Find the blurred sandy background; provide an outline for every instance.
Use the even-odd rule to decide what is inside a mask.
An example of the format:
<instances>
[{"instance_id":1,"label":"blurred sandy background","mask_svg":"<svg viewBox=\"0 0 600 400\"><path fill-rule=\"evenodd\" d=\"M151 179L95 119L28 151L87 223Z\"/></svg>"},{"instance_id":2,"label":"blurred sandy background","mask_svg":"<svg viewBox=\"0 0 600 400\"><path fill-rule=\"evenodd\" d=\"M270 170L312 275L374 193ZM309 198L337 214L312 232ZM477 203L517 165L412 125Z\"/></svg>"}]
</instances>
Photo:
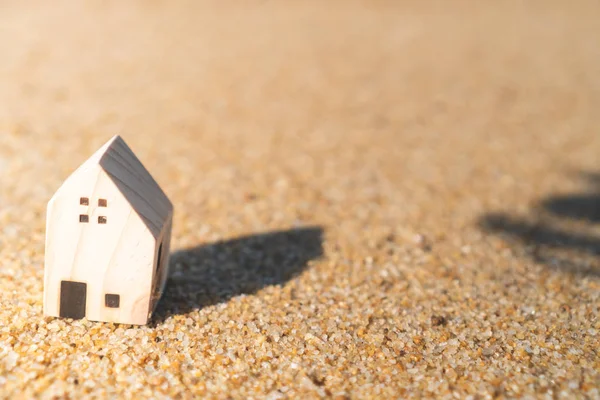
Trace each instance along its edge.
<instances>
[{"instance_id":1,"label":"blurred sandy background","mask_svg":"<svg viewBox=\"0 0 600 400\"><path fill-rule=\"evenodd\" d=\"M599 398L600 205L600 4L595 1L172 1L5 1L0 1L0 397L82 398L86 396L125 398L434 398ZM175 203L171 279L152 325L143 328L49 318L42 317L43 246L46 203L69 173L114 134L121 134Z\"/></svg>"}]
</instances>

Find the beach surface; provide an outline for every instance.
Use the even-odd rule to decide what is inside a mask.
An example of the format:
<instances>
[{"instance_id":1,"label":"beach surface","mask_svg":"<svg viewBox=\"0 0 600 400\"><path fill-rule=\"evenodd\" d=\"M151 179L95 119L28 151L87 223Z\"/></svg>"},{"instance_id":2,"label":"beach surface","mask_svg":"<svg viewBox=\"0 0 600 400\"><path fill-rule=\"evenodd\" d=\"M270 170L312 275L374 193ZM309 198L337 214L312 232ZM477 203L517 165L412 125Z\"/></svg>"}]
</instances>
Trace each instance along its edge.
<instances>
[{"instance_id":1,"label":"beach surface","mask_svg":"<svg viewBox=\"0 0 600 400\"><path fill-rule=\"evenodd\" d=\"M501 398L600 399L600 4L596 1L254 1L4 1L0 2L0 398L58 398L383 399L406 398L479 399ZM175 207L170 274L164 295L149 325L143 327L43 317L42 304L46 205L63 180L116 133L122 136L168 195Z\"/></svg>"}]
</instances>

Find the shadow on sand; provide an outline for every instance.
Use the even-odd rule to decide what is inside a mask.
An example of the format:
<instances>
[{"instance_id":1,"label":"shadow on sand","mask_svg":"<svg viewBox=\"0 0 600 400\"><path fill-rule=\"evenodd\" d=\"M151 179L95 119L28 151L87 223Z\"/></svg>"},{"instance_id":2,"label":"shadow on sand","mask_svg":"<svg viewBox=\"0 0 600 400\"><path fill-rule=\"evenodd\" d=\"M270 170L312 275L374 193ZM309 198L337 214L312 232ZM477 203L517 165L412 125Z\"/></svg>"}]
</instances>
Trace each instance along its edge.
<instances>
[{"instance_id":1,"label":"shadow on sand","mask_svg":"<svg viewBox=\"0 0 600 400\"><path fill-rule=\"evenodd\" d=\"M237 295L254 293L265 286L282 284L296 276L306 269L310 260L323 256L323 228L316 226L256 234L177 251L171 254L170 263L170 273L164 293L152 318L154 323L160 323L170 316L185 314L193 310L223 302Z\"/></svg>"},{"instance_id":2,"label":"shadow on sand","mask_svg":"<svg viewBox=\"0 0 600 400\"><path fill-rule=\"evenodd\" d=\"M600 237L597 233L600 220L600 174L584 173L583 177L587 184L588 191L566 195L551 196L539 202L529 216L519 217L503 213L488 213L480 218L479 225L484 231L502 235L515 246L520 246L535 262L543 264L553 269L581 275L600 277Z\"/></svg>"}]
</instances>

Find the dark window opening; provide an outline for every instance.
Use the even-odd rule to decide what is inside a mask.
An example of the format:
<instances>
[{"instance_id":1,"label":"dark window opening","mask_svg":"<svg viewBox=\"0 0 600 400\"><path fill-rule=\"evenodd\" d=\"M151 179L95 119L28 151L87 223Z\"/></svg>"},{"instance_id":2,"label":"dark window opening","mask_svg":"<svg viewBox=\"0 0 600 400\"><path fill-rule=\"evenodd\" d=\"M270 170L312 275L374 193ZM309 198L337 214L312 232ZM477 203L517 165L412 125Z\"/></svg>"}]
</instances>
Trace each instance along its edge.
<instances>
[{"instance_id":1,"label":"dark window opening","mask_svg":"<svg viewBox=\"0 0 600 400\"><path fill-rule=\"evenodd\" d=\"M107 200L105 199L99 199L98 202L98 206L101 207L107 207Z\"/></svg>"},{"instance_id":2,"label":"dark window opening","mask_svg":"<svg viewBox=\"0 0 600 400\"><path fill-rule=\"evenodd\" d=\"M98 219L98 223L101 224L106 224L107 222L107 217L103 216L99 216Z\"/></svg>"},{"instance_id":3,"label":"dark window opening","mask_svg":"<svg viewBox=\"0 0 600 400\"><path fill-rule=\"evenodd\" d=\"M163 244L161 243L159 247L157 259L156 270L157 272L160 266L162 255L162 250Z\"/></svg>"},{"instance_id":4,"label":"dark window opening","mask_svg":"<svg viewBox=\"0 0 600 400\"><path fill-rule=\"evenodd\" d=\"M89 221L89 216L84 214L80 214L82 215L79 215L79 222L82 223L88 223Z\"/></svg>"},{"instance_id":5,"label":"dark window opening","mask_svg":"<svg viewBox=\"0 0 600 400\"><path fill-rule=\"evenodd\" d=\"M89 205L89 198L85 197L81 197L80 200L80 205Z\"/></svg>"},{"instance_id":6,"label":"dark window opening","mask_svg":"<svg viewBox=\"0 0 600 400\"><path fill-rule=\"evenodd\" d=\"M119 308L120 304L120 295L116 294L105 294L105 306L109 308Z\"/></svg>"}]
</instances>

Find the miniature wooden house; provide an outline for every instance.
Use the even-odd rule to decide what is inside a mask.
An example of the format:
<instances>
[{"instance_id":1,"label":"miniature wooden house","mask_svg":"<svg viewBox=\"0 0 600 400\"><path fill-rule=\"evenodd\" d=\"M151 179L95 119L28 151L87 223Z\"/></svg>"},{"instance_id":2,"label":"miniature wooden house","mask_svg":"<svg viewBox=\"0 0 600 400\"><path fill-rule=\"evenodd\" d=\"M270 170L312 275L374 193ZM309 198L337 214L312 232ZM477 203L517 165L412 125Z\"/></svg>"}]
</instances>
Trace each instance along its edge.
<instances>
[{"instance_id":1,"label":"miniature wooden house","mask_svg":"<svg viewBox=\"0 0 600 400\"><path fill-rule=\"evenodd\" d=\"M86 317L90 320L142 325L147 323L162 294L167 277L173 209L172 204L156 182L123 140L117 135L102 147L67 179L48 203L45 261L44 292L44 315L77 319Z\"/></svg>"}]
</instances>

